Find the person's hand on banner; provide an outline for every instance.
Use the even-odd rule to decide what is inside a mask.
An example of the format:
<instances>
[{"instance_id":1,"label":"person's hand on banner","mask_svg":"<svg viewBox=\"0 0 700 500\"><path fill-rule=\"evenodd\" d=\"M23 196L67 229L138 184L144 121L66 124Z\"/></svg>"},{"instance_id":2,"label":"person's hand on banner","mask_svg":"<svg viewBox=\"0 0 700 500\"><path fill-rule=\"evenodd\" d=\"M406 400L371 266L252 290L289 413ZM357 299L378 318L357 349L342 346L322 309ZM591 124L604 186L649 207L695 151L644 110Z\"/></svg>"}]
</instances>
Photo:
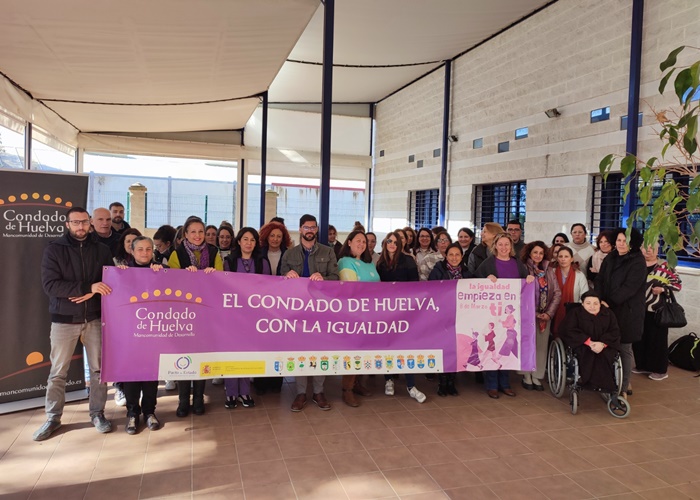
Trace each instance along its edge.
<instances>
[{"instance_id":1,"label":"person's hand on banner","mask_svg":"<svg viewBox=\"0 0 700 500\"><path fill-rule=\"evenodd\" d=\"M163 267L162 265L153 263L150 267L154 272L157 272L164 268Z\"/></svg>"},{"instance_id":2,"label":"person's hand on banner","mask_svg":"<svg viewBox=\"0 0 700 500\"><path fill-rule=\"evenodd\" d=\"M197 267L193 265L189 266L184 269L190 272L197 272Z\"/></svg>"},{"instance_id":3,"label":"person's hand on banner","mask_svg":"<svg viewBox=\"0 0 700 500\"><path fill-rule=\"evenodd\" d=\"M296 271L294 270L290 270L285 276L285 278L298 278L300 277Z\"/></svg>"},{"instance_id":4,"label":"person's hand on banner","mask_svg":"<svg viewBox=\"0 0 700 500\"><path fill-rule=\"evenodd\" d=\"M494 283L497 282L498 278L494 275L492 274L487 277L487 279L488 279Z\"/></svg>"},{"instance_id":5,"label":"person's hand on banner","mask_svg":"<svg viewBox=\"0 0 700 500\"><path fill-rule=\"evenodd\" d=\"M102 282L98 282L91 285L91 292L79 297L69 297L70 301L77 304L82 303L88 300L93 297L97 293L104 295L109 295L113 290L106 284Z\"/></svg>"},{"instance_id":6,"label":"person's hand on banner","mask_svg":"<svg viewBox=\"0 0 700 500\"><path fill-rule=\"evenodd\" d=\"M528 275L525 280L527 284L529 284L535 281L535 277L532 275Z\"/></svg>"},{"instance_id":7,"label":"person's hand on banner","mask_svg":"<svg viewBox=\"0 0 700 500\"><path fill-rule=\"evenodd\" d=\"M322 275L318 272L317 272L313 274L308 278L312 281L323 281L324 279Z\"/></svg>"},{"instance_id":8,"label":"person's hand on banner","mask_svg":"<svg viewBox=\"0 0 700 500\"><path fill-rule=\"evenodd\" d=\"M204 273L206 274L210 274L217 270L213 267L208 267L204 269Z\"/></svg>"}]
</instances>

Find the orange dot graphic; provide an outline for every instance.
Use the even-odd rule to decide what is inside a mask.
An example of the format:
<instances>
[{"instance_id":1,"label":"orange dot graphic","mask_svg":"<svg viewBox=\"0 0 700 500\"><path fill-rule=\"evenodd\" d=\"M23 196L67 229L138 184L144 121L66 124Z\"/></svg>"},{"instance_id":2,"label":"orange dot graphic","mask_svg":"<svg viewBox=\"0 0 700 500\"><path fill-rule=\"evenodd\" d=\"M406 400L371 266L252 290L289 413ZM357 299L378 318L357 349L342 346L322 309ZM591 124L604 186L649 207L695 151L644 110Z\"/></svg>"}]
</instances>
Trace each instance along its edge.
<instances>
[{"instance_id":1,"label":"orange dot graphic","mask_svg":"<svg viewBox=\"0 0 700 500\"><path fill-rule=\"evenodd\" d=\"M144 299L148 299L149 297L149 293L147 292L143 292L141 295L142 298Z\"/></svg>"},{"instance_id":2,"label":"orange dot graphic","mask_svg":"<svg viewBox=\"0 0 700 500\"><path fill-rule=\"evenodd\" d=\"M200 303L202 302L202 298L201 297L197 297L195 300L196 303Z\"/></svg>"},{"instance_id":3,"label":"orange dot graphic","mask_svg":"<svg viewBox=\"0 0 700 500\"><path fill-rule=\"evenodd\" d=\"M63 202L62 198L58 197L56 197L55 200L54 200L56 204L59 204Z\"/></svg>"},{"instance_id":4,"label":"orange dot graphic","mask_svg":"<svg viewBox=\"0 0 700 500\"><path fill-rule=\"evenodd\" d=\"M0 199L0 205L3 205L4 204L4 200L2 199Z\"/></svg>"},{"instance_id":5,"label":"orange dot graphic","mask_svg":"<svg viewBox=\"0 0 700 500\"><path fill-rule=\"evenodd\" d=\"M192 298L192 293L187 293L185 296L186 299L189 300Z\"/></svg>"},{"instance_id":6,"label":"orange dot graphic","mask_svg":"<svg viewBox=\"0 0 700 500\"><path fill-rule=\"evenodd\" d=\"M133 303L138 301L138 298L136 296L132 296L131 298L130 296L130 302Z\"/></svg>"},{"instance_id":7,"label":"orange dot graphic","mask_svg":"<svg viewBox=\"0 0 700 500\"><path fill-rule=\"evenodd\" d=\"M17 201L16 200L16 197L13 195L12 195L8 197L8 201L13 202Z\"/></svg>"},{"instance_id":8,"label":"orange dot graphic","mask_svg":"<svg viewBox=\"0 0 700 500\"><path fill-rule=\"evenodd\" d=\"M182 296L182 291L178 290L175 291L175 296L178 297Z\"/></svg>"},{"instance_id":9,"label":"orange dot graphic","mask_svg":"<svg viewBox=\"0 0 700 500\"><path fill-rule=\"evenodd\" d=\"M172 294L172 290L170 288L166 288L164 291L164 292L166 296L170 296Z\"/></svg>"},{"instance_id":10,"label":"orange dot graphic","mask_svg":"<svg viewBox=\"0 0 700 500\"><path fill-rule=\"evenodd\" d=\"M32 194L32 198L36 200L37 198L38 200L40 196L39 193L35 193L37 192L33 193Z\"/></svg>"},{"instance_id":11,"label":"orange dot graphic","mask_svg":"<svg viewBox=\"0 0 700 500\"><path fill-rule=\"evenodd\" d=\"M161 291L159 290L155 290L154 289L153 294L155 297L159 297L161 295Z\"/></svg>"},{"instance_id":12,"label":"orange dot graphic","mask_svg":"<svg viewBox=\"0 0 700 500\"><path fill-rule=\"evenodd\" d=\"M70 208L73 205L72 202L67 202L66 201L65 206Z\"/></svg>"},{"instance_id":13,"label":"orange dot graphic","mask_svg":"<svg viewBox=\"0 0 700 500\"><path fill-rule=\"evenodd\" d=\"M44 361L44 359L43 355L39 352L35 351L27 355L26 359L26 363L29 367L30 366L40 363Z\"/></svg>"},{"instance_id":14,"label":"orange dot graphic","mask_svg":"<svg viewBox=\"0 0 700 500\"><path fill-rule=\"evenodd\" d=\"M22 193L20 196L20 197L22 200L26 200L28 199L28 195L26 193Z\"/></svg>"},{"instance_id":15,"label":"orange dot graphic","mask_svg":"<svg viewBox=\"0 0 700 500\"><path fill-rule=\"evenodd\" d=\"M43 197L44 202L45 201L49 201L51 197L49 194L45 194Z\"/></svg>"}]
</instances>

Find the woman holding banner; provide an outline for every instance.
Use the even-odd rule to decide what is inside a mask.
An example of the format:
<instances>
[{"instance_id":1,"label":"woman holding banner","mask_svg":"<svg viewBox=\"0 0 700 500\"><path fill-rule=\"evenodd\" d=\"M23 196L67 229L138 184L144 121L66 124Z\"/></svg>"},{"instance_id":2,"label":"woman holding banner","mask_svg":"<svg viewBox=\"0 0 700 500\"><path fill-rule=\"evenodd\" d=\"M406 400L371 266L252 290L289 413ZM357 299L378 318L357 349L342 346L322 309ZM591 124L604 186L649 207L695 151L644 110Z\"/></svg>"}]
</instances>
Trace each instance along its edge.
<instances>
[{"instance_id":1,"label":"woman holding banner","mask_svg":"<svg viewBox=\"0 0 700 500\"><path fill-rule=\"evenodd\" d=\"M487 278L495 283L499 279L526 279L526 283L531 283L535 280L534 276L529 275L527 269L523 263L516 259L512 241L507 233L502 232L495 235L490 249L492 255L485 260L476 271L476 278ZM510 388L510 372L506 370L494 370L484 371L484 382L488 396L494 399L499 398L499 391L512 398L517 394ZM500 356L508 356L514 349L517 353L517 339L513 339L511 333L499 352ZM509 332L513 331L512 323L507 325Z\"/></svg>"},{"instance_id":2,"label":"woman holding banner","mask_svg":"<svg viewBox=\"0 0 700 500\"><path fill-rule=\"evenodd\" d=\"M561 299L561 295L554 268L549 266L549 262L545 258L549 250L543 241L534 241L526 245L523 249L521 260L526 266L530 275L535 277L537 285L535 296L536 320L536 369L531 372L518 372L523 375L522 386L527 390L544 391L541 381L544 377L551 323Z\"/></svg>"},{"instance_id":3,"label":"woman holding banner","mask_svg":"<svg viewBox=\"0 0 700 500\"><path fill-rule=\"evenodd\" d=\"M224 270L238 273L271 275L270 264L267 258L262 255L259 242L260 238L258 233L253 227L245 227L240 229L235 239L236 243L235 247L225 260L224 265ZM248 408L256 406L250 395L250 377L238 377L236 378L224 378L226 399L225 404L226 409L234 409L239 402L243 407Z\"/></svg>"},{"instance_id":4,"label":"woman holding banner","mask_svg":"<svg viewBox=\"0 0 700 500\"><path fill-rule=\"evenodd\" d=\"M158 380L153 381L123 382L123 390L126 399L127 419L125 430L127 434L133 435L137 434L140 416L143 412L145 425L152 431L160 429L160 423L155 414L158 386ZM154 254L154 242L147 236L138 236L131 242L131 255L130 264L118 264L119 269L127 269L128 267L149 268L156 272L160 271L164 266L153 262Z\"/></svg>"},{"instance_id":5,"label":"woman holding banner","mask_svg":"<svg viewBox=\"0 0 700 500\"><path fill-rule=\"evenodd\" d=\"M170 267L174 269L184 269L190 272L201 270L208 274L216 270L223 271L223 262L216 246L205 243L205 225L199 217L192 216L187 219L183 228L184 239L172 254L168 262ZM204 395L206 380L196 380L192 381L178 381L179 402L176 412L177 417L188 417L190 409L190 395L192 395L192 410L195 415L203 415L205 411L204 400Z\"/></svg>"},{"instance_id":6,"label":"woman holding banner","mask_svg":"<svg viewBox=\"0 0 700 500\"><path fill-rule=\"evenodd\" d=\"M372 262L371 255L367 247L366 235L360 230L354 230L347 237L339 253L338 268L340 281L381 281L375 266ZM371 391L362 385L356 375L342 375L342 399L348 406L355 407L360 405L354 395L371 396Z\"/></svg>"},{"instance_id":7,"label":"woman holding banner","mask_svg":"<svg viewBox=\"0 0 700 500\"><path fill-rule=\"evenodd\" d=\"M382 244L382 251L376 267L382 282L401 282L420 281L416 264L412 257L404 253L402 240L398 231L396 231L387 235ZM418 390L415 386L415 376L412 374L405 374L407 388L409 395L421 403L426 400L425 394ZM394 382L392 375L385 375L385 395L392 396L395 394Z\"/></svg>"},{"instance_id":8,"label":"woman holding banner","mask_svg":"<svg viewBox=\"0 0 700 500\"><path fill-rule=\"evenodd\" d=\"M448 280L468 278L472 277L468 270L462 266L463 258L462 246L458 243L453 243L446 248L446 260L437 263L430 274L429 280ZM458 396L458 392L455 385L456 373L439 373L438 378L439 383L437 395L444 397L448 395Z\"/></svg>"}]
</instances>

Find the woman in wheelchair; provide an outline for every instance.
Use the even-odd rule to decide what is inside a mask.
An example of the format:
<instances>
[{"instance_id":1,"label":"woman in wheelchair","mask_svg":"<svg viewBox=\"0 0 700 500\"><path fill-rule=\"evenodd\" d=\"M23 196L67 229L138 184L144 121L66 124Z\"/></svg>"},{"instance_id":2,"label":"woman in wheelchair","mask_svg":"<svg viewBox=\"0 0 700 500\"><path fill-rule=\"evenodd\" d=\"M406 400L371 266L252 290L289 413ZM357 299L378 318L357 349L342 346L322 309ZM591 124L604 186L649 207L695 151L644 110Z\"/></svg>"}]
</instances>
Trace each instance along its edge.
<instances>
[{"instance_id":1,"label":"woman in wheelchair","mask_svg":"<svg viewBox=\"0 0 700 500\"><path fill-rule=\"evenodd\" d=\"M577 383L581 386L588 386L608 394L616 401L618 390L613 363L619 351L620 341L620 330L614 314L606 307L601 307L601 301L599 295L594 291L589 291L582 295L582 305L574 306L567 314L559 332L560 337L567 346L571 347L578 361L580 378Z\"/></svg>"}]
</instances>

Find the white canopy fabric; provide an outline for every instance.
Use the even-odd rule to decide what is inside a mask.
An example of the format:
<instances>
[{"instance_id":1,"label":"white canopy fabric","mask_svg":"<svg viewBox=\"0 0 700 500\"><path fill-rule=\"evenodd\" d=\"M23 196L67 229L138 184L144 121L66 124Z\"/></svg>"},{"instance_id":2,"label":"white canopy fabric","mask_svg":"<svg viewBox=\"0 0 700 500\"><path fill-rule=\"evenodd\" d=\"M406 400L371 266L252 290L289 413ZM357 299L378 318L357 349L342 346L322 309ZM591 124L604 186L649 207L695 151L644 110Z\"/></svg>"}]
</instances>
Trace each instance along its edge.
<instances>
[{"instance_id":1,"label":"white canopy fabric","mask_svg":"<svg viewBox=\"0 0 700 500\"><path fill-rule=\"evenodd\" d=\"M72 145L80 133L103 132L146 133L243 129L255 109L261 93L269 89L271 102L320 102L321 94L322 35L324 7L319 0L122 0L115 2L97 0L4 0L0 24L0 107L40 126ZM334 102L375 102L547 4L545 0L335 0Z\"/></svg>"}]
</instances>

